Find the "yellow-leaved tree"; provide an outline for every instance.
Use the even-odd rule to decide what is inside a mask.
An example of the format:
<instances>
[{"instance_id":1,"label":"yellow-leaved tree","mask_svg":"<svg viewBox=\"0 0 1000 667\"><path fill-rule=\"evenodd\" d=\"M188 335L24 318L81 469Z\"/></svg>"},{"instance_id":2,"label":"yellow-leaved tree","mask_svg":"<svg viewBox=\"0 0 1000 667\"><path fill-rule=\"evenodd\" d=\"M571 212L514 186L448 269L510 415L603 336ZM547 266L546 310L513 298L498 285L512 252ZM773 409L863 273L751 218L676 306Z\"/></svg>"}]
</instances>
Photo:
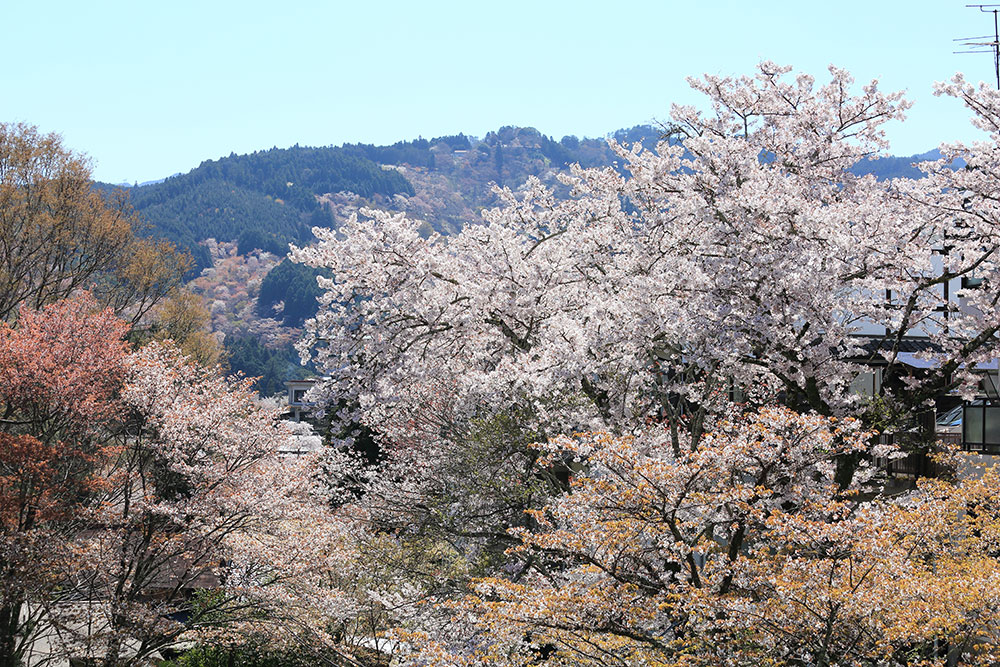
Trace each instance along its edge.
<instances>
[{"instance_id":1,"label":"yellow-leaved tree","mask_svg":"<svg viewBox=\"0 0 1000 667\"><path fill-rule=\"evenodd\" d=\"M100 301L134 323L178 283L190 264L188 257L177 252L170 244L138 237L139 224L124 195L102 195L93 186L88 158L65 148L58 134L42 134L33 126L21 123L0 123L0 320L15 319L19 305L35 309L65 298L80 289L91 290Z\"/></svg>"}]
</instances>

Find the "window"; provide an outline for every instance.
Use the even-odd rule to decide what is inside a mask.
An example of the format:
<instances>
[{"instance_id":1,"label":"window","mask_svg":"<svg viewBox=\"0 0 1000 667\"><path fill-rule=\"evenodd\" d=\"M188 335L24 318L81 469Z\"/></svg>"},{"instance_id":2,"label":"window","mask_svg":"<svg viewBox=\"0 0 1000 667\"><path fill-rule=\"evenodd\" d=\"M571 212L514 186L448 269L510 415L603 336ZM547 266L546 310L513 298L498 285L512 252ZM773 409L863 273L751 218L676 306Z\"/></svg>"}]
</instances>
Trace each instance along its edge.
<instances>
[{"instance_id":1,"label":"window","mask_svg":"<svg viewBox=\"0 0 1000 667\"><path fill-rule=\"evenodd\" d=\"M962 277L961 281L961 285L962 289L973 289L978 288L984 285L986 279L980 278L966 277Z\"/></svg>"},{"instance_id":2,"label":"window","mask_svg":"<svg viewBox=\"0 0 1000 667\"><path fill-rule=\"evenodd\" d=\"M962 423L963 429L963 447L969 450L995 453L1000 452L1000 406L987 400L976 400L971 404L964 406Z\"/></svg>"},{"instance_id":3,"label":"window","mask_svg":"<svg viewBox=\"0 0 1000 667\"><path fill-rule=\"evenodd\" d=\"M849 393L864 396L876 396L880 390L881 386L882 372L882 368L876 368L869 371L860 373L852 382L849 389Z\"/></svg>"}]
</instances>

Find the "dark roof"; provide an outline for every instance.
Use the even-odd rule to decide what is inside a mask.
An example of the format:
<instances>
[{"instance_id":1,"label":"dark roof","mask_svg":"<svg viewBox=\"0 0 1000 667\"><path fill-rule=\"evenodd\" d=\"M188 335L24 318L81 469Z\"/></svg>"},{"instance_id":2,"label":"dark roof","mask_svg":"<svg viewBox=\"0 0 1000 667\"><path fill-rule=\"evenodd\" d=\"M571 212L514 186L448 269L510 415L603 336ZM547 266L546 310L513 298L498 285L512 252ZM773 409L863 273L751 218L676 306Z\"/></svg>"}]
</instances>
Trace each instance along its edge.
<instances>
[{"instance_id":1,"label":"dark roof","mask_svg":"<svg viewBox=\"0 0 1000 667\"><path fill-rule=\"evenodd\" d=\"M896 342L893 337L877 336L865 336L853 336L860 348L859 353L851 358L868 362L886 362L882 353L890 353ZM941 352L942 348L935 342L923 337L905 337L899 341L897 351L899 353L913 354L923 352Z\"/></svg>"}]
</instances>

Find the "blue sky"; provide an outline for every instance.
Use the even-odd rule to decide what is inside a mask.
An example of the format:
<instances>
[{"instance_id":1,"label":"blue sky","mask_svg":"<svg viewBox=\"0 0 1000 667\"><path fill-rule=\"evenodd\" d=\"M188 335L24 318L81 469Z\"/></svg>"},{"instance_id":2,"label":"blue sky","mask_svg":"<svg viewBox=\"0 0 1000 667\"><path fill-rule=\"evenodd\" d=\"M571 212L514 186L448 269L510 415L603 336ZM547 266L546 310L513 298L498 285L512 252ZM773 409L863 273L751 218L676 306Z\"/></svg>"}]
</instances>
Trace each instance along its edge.
<instances>
[{"instance_id":1,"label":"blue sky","mask_svg":"<svg viewBox=\"0 0 1000 667\"><path fill-rule=\"evenodd\" d=\"M502 125L530 125L549 135L602 136L616 129L667 117L671 102L698 103L684 77L701 73L742 74L764 57L822 77L829 63L850 69L860 82L878 77L886 89L905 89L916 103L907 122L890 130L895 155L927 151L942 141L977 137L959 103L931 96L932 83L964 70L969 79L993 81L991 55L954 55L954 38L992 33L992 17L955 1L728 2L618 1L395 2L245 1L157 2L2 0L6 61L0 73L0 121L25 121L62 134L67 145L92 157L97 179L114 182L151 180L193 168L203 160L277 146L376 143L462 132L479 136Z\"/></svg>"}]
</instances>

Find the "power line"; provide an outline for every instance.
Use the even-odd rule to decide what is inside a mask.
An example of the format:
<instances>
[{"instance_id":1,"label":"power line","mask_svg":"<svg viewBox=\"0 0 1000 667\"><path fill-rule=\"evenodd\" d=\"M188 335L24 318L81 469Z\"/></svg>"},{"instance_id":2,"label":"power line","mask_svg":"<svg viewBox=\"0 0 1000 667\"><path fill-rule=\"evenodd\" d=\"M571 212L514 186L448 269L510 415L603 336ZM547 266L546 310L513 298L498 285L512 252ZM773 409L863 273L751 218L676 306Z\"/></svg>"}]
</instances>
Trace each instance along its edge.
<instances>
[{"instance_id":1,"label":"power line","mask_svg":"<svg viewBox=\"0 0 1000 667\"><path fill-rule=\"evenodd\" d=\"M998 27L998 15L1000 4L969 4L966 8L977 8L984 13L992 13L994 20L994 34L974 37L958 38L952 41L961 42L961 46L969 48L969 50L953 52L958 54L971 53L983 53L992 52L994 57L994 64L997 86L1000 91L1000 27ZM986 39L991 41L977 41ZM985 49L980 47L990 47Z\"/></svg>"}]
</instances>

